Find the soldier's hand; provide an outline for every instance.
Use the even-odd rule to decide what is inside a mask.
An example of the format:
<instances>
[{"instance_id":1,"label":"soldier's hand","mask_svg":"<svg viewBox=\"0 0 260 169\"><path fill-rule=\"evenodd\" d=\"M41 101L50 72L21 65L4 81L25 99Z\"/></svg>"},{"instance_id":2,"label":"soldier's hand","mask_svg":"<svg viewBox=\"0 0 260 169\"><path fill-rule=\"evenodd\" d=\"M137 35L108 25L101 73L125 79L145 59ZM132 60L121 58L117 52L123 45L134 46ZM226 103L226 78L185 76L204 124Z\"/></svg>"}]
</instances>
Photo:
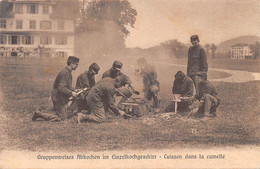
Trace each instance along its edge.
<instances>
[{"instance_id":1,"label":"soldier's hand","mask_svg":"<svg viewBox=\"0 0 260 169\"><path fill-rule=\"evenodd\" d=\"M124 111L120 110L119 109L119 113L122 117L123 116L126 114Z\"/></svg>"},{"instance_id":2,"label":"soldier's hand","mask_svg":"<svg viewBox=\"0 0 260 169\"><path fill-rule=\"evenodd\" d=\"M76 92L72 92L72 97L76 97L77 95L77 93Z\"/></svg>"}]
</instances>

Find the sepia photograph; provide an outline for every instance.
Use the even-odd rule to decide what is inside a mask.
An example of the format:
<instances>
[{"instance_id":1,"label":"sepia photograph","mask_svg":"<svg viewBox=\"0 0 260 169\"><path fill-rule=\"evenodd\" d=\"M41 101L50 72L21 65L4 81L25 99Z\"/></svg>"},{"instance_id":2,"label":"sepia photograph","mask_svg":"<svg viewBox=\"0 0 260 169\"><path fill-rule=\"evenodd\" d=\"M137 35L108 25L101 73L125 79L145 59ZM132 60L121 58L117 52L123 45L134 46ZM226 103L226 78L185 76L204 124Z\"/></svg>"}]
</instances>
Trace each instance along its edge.
<instances>
[{"instance_id":1,"label":"sepia photograph","mask_svg":"<svg viewBox=\"0 0 260 169\"><path fill-rule=\"evenodd\" d=\"M0 169L40 168L125 168L129 169L146 168L160 169L167 168L260 168L260 0L0 0Z\"/></svg>"}]
</instances>

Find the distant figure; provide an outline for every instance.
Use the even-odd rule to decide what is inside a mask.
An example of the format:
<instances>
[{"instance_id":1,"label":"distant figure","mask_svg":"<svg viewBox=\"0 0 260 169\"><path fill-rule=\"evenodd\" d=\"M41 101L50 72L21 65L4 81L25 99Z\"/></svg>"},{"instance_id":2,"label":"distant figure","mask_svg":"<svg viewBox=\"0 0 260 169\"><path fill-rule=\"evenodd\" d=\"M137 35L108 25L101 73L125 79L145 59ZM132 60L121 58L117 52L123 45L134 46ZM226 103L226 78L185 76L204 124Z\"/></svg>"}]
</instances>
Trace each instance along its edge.
<instances>
[{"instance_id":1,"label":"distant figure","mask_svg":"<svg viewBox=\"0 0 260 169\"><path fill-rule=\"evenodd\" d=\"M200 103L198 113L202 113L204 115L204 119L215 117L216 117L216 109L219 105L220 103L220 99L217 98L217 96L218 92L217 92L215 87L207 80L205 81L201 81L199 84L199 94L198 98L200 101Z\"/></svg>"},{"instance_id":2,"label":"distant figure","mask_svg":"<svg viewBox=\"0 0 260 169\"><path fill-rule=\"evenodd\" d=\"M77 112L82 110L86 108L85 107L84 100L86 96L90 89L91 88L95 85L95 75L99 73L100 67L94 62L89 66L88 71L86 71L78 76L76 84L76 89L80 89L82 90L86 88L87 88L86 92L82 93L78 98L73 100L69 108L69 115L72 116L76 115Z\"/></svg>"},{"instance_id":3,"label":"distant figure","mask_svg":"<svg viewBox=\"0 0 260 169\"><path fill-rule=\"evenodd\" d=\"M192 35L190 38L191 42L193 46L189 48L188 55L187 74L193 81L195 86L196 92L196 97L198 96L198 92L199 90L198 85L201 80L207 80L207 75L208 67L206 55L204 50L199 44L200 41L198 35Z\"/></svg>"},{"instance_id":4,"label":"distant figure","mask_svg":"<svg viewBox=\"0 0 260 169\"><path fill-rule=\"evenodd\" d=\"M189 76L185 75L182 71L178 71L175 75L175 79L173 83L172 91L173 95L178 95L179 99L182 101L178 103L178 111L190 111L190 107L188 106L192 105L193 100L194 96L194 85L192 80ZM172 102L165 108L165 112L172 112L174 111L175 103L176 102Z\"/></svg>"},{"instance_id":5,"label":"distant figure","mask_svg":"<svg viewBox=\"0 0 260 169\"><path fill-rule=\"evenodd\" d=\"M97 82L97 84L93 86L86 97L87 110L85 111L83 110L82 112L78 113L77 119L78 123L80 123L84 121L100 123L105 121L106 120L105 113L105 109L106 105L108 107L108 111L110 111L116 114L119 114L123 116L125 115L125 112L119 109L115 106L115 101L114 97L116 92L116 89L121 87L125 85L126 83L126 76L122 75L121 75L114 79L108 78L101 79L101 80Z\"/></svg>"},{"instance_id":6,"label":"distant figure","mask_svg":"<svg viewBox=\"0 0 260 169\"><path fill-rule=\"evenodd\" d=\"M55 112L55 114L48 113L44 113L36 111L33 116L32 119L34 121L39 118L50 121L55 121L66 120L67 118L67 107L69 100L70 97L76 97L77 95L76 91L75 90L72 86L72 76L71 71L75 70L78 66L79 60L80 59L74 56L69 56L69 57L67 61L67 65L57 76L54 82L53 87L52 94L51 98L53 103L53 109Z\"/></svg>"},{"instance_id":7,"label":"distant figure","mask_svg":"<svg viewBox=\"0 0 260 169\"><path fill-rule=\"evenodd\" d=\"M157 79L157 73L154 67L154 66L148 64L145 58L141 58L137 60L137 63L140 67L140 74L143 80L143 90L145 99L149 101L149 100L153 99L153 106L156 110L155 111L157 112L159 108L159 102L160 102L158 94L159 94L160 86L160 84L158 80Z\"/></svg>"}]
</instances>

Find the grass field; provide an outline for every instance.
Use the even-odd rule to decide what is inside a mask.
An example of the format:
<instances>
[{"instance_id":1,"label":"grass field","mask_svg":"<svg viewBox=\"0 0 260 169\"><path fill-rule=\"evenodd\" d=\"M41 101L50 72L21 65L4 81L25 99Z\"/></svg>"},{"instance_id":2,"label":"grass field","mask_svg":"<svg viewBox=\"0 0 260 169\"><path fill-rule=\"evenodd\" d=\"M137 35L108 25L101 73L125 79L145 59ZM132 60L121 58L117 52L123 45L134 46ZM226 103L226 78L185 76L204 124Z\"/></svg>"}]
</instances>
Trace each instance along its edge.
<instances>
[{"instance_id":1,"label":"grass field","mask_svg":"<svg viewBox=\"0 0 260 169\"><path fill-rule=\"evenodd\" d=\"M218 82L214 83L219 93L219 98L221 98L221 104L217 112L217 118L203 122L185 121L175 118L168 119L168 121L150 114L138 119L133 119L125 120L119 117L115 117L112 122L100 124L86 123L80 125L71 119L66 122L33 122L31 119L33 111L37 108L45 108L50 106L48 100L54 79L59 71L64 66L61 61L47 62L38 62L36 67L33 63L28 64L21 61L18 65L14 60L13 63L7 62L2 62L0 69L0 84L2 93L0 122L2 130L1 139L1 149L10 150L49 151L53 150L72 151L72 152L90 150L94 151L113 150L144 149L163 149L189 147L198 148L221 147L230 146L234 147L246 145L259 145L260 131L259 119L260 101L259 95L260 91L260 81L255 81L244 83L230 83ZM160 81L161 85L160 95L162 99L161 104L161 108L167 105L171 97L172 76L178 69L171 67L158 68L158 74L163 76ZM253 62L244 61L247 63L238 65L233 62L224 62L220 64L220 68L230 68L259 72L259 62ZM214 71L209 73L209 79L229 76L227 74Z\"/></svg>"}]
</instances>

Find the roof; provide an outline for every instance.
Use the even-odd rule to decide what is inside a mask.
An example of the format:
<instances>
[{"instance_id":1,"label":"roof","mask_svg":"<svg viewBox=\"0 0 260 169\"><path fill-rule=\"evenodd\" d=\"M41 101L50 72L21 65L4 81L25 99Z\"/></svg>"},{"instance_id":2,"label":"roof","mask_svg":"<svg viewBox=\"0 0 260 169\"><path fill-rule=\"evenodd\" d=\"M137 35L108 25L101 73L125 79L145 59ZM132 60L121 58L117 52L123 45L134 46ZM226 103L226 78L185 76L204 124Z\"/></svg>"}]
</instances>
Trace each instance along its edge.
<instances>
[{"instance_id":1,"label":"roof","mask_svg":"<svg viewBox=\"0 0 260 169\"><path fill-rule=\"evenodd\" d=\"M13 12L13 4L9 2L5 1L0 1L0 18L12 18L14 16L12 10Z\"/></svg>"},{"instance_id":2,"label":"roof","mask_svg":"<svg viewBox=\"0 0 260 169\"><path fill-rule=\"evenodd\" d=\"M241 44L236 44L230 47L241 47L250 46L246 43L239 43Z\"/></svg>"}]
</instances>

